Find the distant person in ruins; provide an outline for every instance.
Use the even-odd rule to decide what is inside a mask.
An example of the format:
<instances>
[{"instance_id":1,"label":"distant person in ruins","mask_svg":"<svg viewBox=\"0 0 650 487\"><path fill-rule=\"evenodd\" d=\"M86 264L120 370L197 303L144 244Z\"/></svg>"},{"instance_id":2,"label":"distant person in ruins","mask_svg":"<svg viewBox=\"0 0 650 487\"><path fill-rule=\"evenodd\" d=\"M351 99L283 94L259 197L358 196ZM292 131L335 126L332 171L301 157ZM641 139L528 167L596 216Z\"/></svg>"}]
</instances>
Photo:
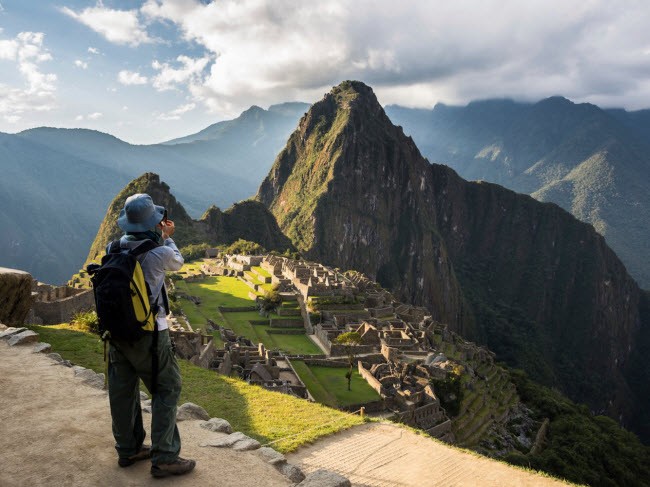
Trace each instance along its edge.
<instances>
[{"instance_id":1,"label":"distant person in ruins","mask_svg":"<svg viewBox=\"0 0 650 487\"><path fill-rule=\"evenodd\" d=\"M184 260L171 237L175 231L174 222L168 219L166 208L155 205L149 194L134 194L127 199L118 219L118 225L125 233L119 241L119 252L131 250L150 240L156 244L153 248L137 257L149 288L151 307L159 311L155 321L158 332L150 332L136 341L110 340L108 363L108 381L113 433L119 458L118 463L120 467L127 467L140 460L151 459L151 474L155 477L186 474L195 468L195 461L179 457L181 442L176 422L177 405L181 390L181 376L170 338L166 316L168 309L166 290L164 284L166 270L176 271L182 267ZM140 378L152 394L151 446L144 444L146 434L143 425L139 388ZM152 353L157 355L157 368L153 358Z\"/></svg>"}]
</instances>

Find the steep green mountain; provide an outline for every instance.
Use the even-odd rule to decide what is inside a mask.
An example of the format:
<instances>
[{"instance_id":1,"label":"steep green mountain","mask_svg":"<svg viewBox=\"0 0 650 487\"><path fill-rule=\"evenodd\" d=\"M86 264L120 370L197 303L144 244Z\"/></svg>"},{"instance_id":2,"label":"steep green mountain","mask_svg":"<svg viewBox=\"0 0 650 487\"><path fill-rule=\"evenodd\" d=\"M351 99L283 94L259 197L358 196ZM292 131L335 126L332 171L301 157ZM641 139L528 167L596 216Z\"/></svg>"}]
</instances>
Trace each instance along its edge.
<instances>
[{"instance_id":1,"label":"steep green mountain","mask_svg":"<svg viewBox=\"0 0 650 487\"><path fill-rule=\"evenodd\" d=\"M229 244L241 238L258 243L268 250L282 251L293 248L292 244L281 232L272 214L260 202L246 201L235 204L224 212L212 205L199 220L193 220L172 194L168 185L160 181L160 177L153 173L146 173L131 182L122 189L110 204L89 251L86 264L92 261L99 261L104 254L108 242L120 237L123 233L117 225L117 218L128 197L136 193L148 193L157 205L164 206L168 212L168 217L174 221L176 228L174 240L179 248L192 244L207 243L212 245Z\"/></svg>"},{"instance_id":2,"label":"steep green mountain","mask_svg":"<svg viewBox=\"0 0 650 487\"><path fill-rule=\"evenodd\" d=\"M437 106L432 110L419 110L390 106L386 110L392 121L403 126L406 133L411 134L424 154L431 161L448 165L458 171L465 179L495 182L519 192L529 193L538 200L556 203L581 220L592 224L623 260L632 276L644 287L650 286L650 248L647 244L650 213L650 111L627 112L623 110L603 110L591 104L575 104L561 97L552 97L533 104L516 103L510 100L491 100L471 103L464 107Z\"/></svg>"},{"instance_id":3,"label":"steep green mountain","mask_svg":"<svg viewBox=\"0 0 650 487\"><path fill-rule=\"evenodd\" d=\"M129 144L107 134L89 130L73 129L38 128L12 135L0 133L0 225L7 230L0 236L0 265L27 270L40 280L53 283L64 283L81 265L106 208L116 193L131 180L145 172L155 172L170 182L192 216L197 217L212 203L224 208L254 194L261 178L265 174L308 105L296 103L271 106L267 111L254 106L236 119L219 123L196 135L162 145L141 146ZM61 236L65 236L66 254L61 255Z\"/></svg>"},{"instance_id":4,"label":"steep green mountain","mask_svg":"<svg viewBox=\"0 0 650 487\"><path fill-rule=\"evenodd\" d=\"M422 157L413 140L392 124L369 87L359 82L345 82L334 88L303 117L256 195L274 213L282 230L308 258L345 269L359 269L405 300L427 306L438 320L448 322L454 331L487 345L509 364L523 368L535 379L564 391L573 399L588 403L594 411L605 412L644 434L638 420L650 407L650 400L632 380L627 364L637 351L637 340L650 325L639 316L640 290L602 236L555 204L543 203L493 184L467 182L446 166L431 164ZM639 372L649 378L647 363Z\"/></svg>"}]
</instances>

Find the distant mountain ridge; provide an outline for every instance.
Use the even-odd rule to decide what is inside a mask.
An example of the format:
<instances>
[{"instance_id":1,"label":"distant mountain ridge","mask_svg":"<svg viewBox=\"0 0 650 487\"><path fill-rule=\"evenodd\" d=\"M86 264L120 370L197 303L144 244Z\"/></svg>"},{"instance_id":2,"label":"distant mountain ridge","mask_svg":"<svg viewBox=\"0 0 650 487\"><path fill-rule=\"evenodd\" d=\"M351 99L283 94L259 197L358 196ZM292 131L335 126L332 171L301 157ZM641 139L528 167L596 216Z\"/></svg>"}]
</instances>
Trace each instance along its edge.
<instances>
[{"instance_id":1,"label":"distant mountain ridge","mask_svg":"<svg viewBox=\"0 0 650 487\"><path fill-rule=\"evenodd\" d=\"M217 132L204 132L200 137L188 136L186 144L178 142L146 146L132 145L104 133L83 129L36 128L16 134L0 134L0 226L6 229L0 237L0 265L28 270L39 280L54 283L64 283L81 266L108 205L117 192L131 180L146 172L156 172L172 184L191 215L198 218L211 204L225 208L254 194L261 178L269 169L276 155L308 106L299 102L272 106L267 111L255 106L236 119L217 123Z\"/></svg>"},{"instance_id":2,"label":"distant mountain ridge","mask_svg":"<svg viewBox=\"0 0 650 487\"><path fill-rule=\"evenodd\" d=\"M536 103L520 103L509 100L490 100L473 102L464 107L438 105L432 110L416 110L395 106L386 106L386 111L393 122L404 127L405 132L412 135L423 154L432 162L449 165L466 179L490 181L532 196L539 200L557 203L583 221L590 223L604 236L642 286L650 288L650 246L647 242L650 229L650 111L627 112L623 110L603 110L592 104L575 104L562 97L552 97Z\"/></svg>"},{"instance_id":3,"label":"distant mountain ridge","mask_svg":"<svg viewBox=\"0 0 650 487\"><path fill-rule=\"evenodd\" d=\"M258 191L257 199L270 209L284 232L308 258L345 269L359 269L408 301L428 306L437 320L449 323L459 334L483 343L512 365L524 368L537 380L560 388L577 401L586 402L595 410L604 411L649 437L645 416L650 406L639 377L650 378L650 367L627 368L646 352L636 345L650 327L650 323L641 314L642 293L615 254L589 224L582 223L554 204L543 203L493 184L467 182L446 166L431 164L422 157L413 140L392 124L369 87L359 82L345 82L333 89L304 116Z\"/></svg>"}]
</instances>

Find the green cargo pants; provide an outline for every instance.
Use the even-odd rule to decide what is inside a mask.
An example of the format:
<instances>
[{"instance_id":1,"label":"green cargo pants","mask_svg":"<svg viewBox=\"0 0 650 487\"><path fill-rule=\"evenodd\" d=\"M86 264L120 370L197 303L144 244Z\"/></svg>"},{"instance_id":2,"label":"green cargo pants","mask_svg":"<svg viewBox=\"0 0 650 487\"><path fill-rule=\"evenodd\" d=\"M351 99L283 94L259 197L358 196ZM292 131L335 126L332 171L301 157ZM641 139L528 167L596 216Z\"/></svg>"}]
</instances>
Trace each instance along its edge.
<instances>
[{"instance_id":1,"label":"green cargo pants","mask_svg":"<svg viewBox=\"0 0 650 487\"><path fill-rule=\"evenodd\" d=\"M151 392L153 332L134 342L111 341L109 349L108 380L113 432L119 457L126 458L138 452L145 438L140 402L139 379L143 381L148 390ZM151 423L152 461L154 465L174 462L178 458L181 446L180 436L176 424L177 404L181 389L181 377L179 367L173 352L168 330L163 330L158 333L158 366L157 389L152 398L152 419Z\"/></svg>"}]
</instances>

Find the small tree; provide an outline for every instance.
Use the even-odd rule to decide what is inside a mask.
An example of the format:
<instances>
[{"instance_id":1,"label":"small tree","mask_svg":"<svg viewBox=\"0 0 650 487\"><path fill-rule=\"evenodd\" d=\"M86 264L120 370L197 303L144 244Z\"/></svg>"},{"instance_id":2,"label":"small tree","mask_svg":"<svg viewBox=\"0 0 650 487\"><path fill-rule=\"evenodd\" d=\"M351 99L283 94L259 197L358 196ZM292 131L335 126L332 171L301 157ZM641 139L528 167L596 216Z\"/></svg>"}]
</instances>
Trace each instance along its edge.
<instances>
[{"instance_id":1,"label":"small tree","mask_svg":"<svg viewBox=\"0 0 650 487\"><path fill-rule=\"evenodd\" d=\"M276 283L269 291L265 292L262 305L263 309L268 312L275 310L281 303L282 299L279 293L279 287Z\"/></svg>"},{"instance_id":2,"label":"small tree","mask_svg":"<svg viewBox=\"0 0 650 487\"><path fill-rule=\"evenodd\" d=\"M346 378L348 383L348 391L351 391L351 380L356 359L356 347L361 343L361 335L357 332L345 332L336 337L335 342L336 343L344 346L347 357L348 355L349 369L346 374Z\"/></svg>"}]
</instances>

